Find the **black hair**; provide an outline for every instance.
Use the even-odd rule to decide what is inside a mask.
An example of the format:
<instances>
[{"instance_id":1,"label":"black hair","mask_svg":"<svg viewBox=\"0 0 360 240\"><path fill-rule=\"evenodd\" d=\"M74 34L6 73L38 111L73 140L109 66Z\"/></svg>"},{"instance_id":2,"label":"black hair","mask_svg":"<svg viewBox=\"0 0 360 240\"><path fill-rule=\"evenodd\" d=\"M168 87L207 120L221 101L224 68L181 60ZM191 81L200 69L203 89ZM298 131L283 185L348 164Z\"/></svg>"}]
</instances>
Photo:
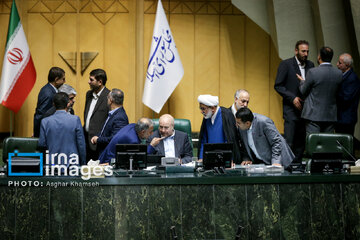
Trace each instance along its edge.
<instances>
[{"instance_id":1,"label":"black hair","mask_svg":"<svg viewBox=\"0 0 360 240\"><path fill-rule=\"evenodd\" d=\"M62 92L59 92L55 94L53 98L53 103L56 109L57 110L64 109L66 108L68 103L69 103L69 97L66 93Z\"/></svg>"},{"instance_id":2,"label":"black hair","mask_svg":"<svg viewBox=\"0 0 360 240\"><path fill-rule=\"evenodd\" d=\"M249 108L240 108L236 113L235 115L237 119L239 119L244 123L248 121L252 122L254 118L253 114Z\"/></svg>"},{"instance_id":3,"label":"black hair","mask_svg":"<svg viewBox=\"0 0 360 240\"><path fill-rule=\"evenodd\" d=\"M56 67L52 67L49 71L48 78L48 82L54 82L56 78L62 78L64 76L65 72L62 68Z\"/></svg>"},{"instance_id":4,"label":"black hair","mask_svg":"<svg viewBox=\"0 0 360 240\"><path fill-rule=\"evenodd\" d=\"M102 69L95 69L90 72L90 76L92 76L98 81L102 80L102 85L106 86L107 77L106 72Z\"/></svg>"}]
</instances>

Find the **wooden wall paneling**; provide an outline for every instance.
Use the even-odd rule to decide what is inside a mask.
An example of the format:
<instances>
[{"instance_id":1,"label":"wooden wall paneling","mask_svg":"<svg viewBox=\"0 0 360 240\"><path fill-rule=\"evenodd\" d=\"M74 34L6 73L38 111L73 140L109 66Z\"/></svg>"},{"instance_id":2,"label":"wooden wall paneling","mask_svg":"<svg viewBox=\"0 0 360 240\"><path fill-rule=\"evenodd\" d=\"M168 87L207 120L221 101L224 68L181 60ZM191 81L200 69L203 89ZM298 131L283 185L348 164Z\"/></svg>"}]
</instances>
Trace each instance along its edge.
<instances>
[{"instance_id":1,"label":"wooden wall paneling","mask_svg":"<svg viewBox=\"0 0 360 240\"><path fill-rule=\"evenodd\" d=\"M53 38L53 26L44 18L39 14L27 14L27 29L24 29L27 39L37 75L35 85L27 98L18 114L16 114L15 127L16 131L15 132L16 136L30 137L33 133L33 118L35 111L39 90L48 82L47 78L49 69L54 65L54 54L53 49L54 45ZM24 21L25 17L20 20Z\"/></svg>"},{"instance_id":2,"label":"wooden wall paneling","mask_svg":"<svg viewBox=\"0 0 360 240\"><path fill-rule=\"evenodd\" d=\"M275 91L274 87L277 71L277 69L281 61L281 60L278 55L277 51L272 41L270 39L270 63L269 67L270 71L269 92L270 105L269 106L269 116L274 122L276 126L280 133L283 133L283 122L282 101L282 97Z\"/></svg>"},{"instance_id":3,"label":"wooden wall paneling","mask_svg":"<svg viewBox=\"0 0 360 240\"><path fill-rule=\"evenodd\" d=\"M135 87L135 79L130 79L130 71L134 71L133 66L134 66L133 61L130 61L130 57L135 54L134 48L130 48L130 28L135 27L128 24L129 20L129 14L123 13L125 14L117 14L105 25L105 35L104 39L105 43L104 48L105 67L108 71L108 81L107 86L110 90L113 88L118 88L124 91L125 98L124 99L124 107L130 119L134 120L135 110L134 105L134 97L129 94L129 89Z\"/></svg>"},{"instance_id":4,"label":"wooden wall paneling","mask_svg":"<svg viewBox=\"0 0 360 240\"><path fill-rule=\"evenodd\" d=\"M85 103L86 93L90 88L88 83L89 77L89 73L94 69L99 68L103 68L107 72L111 71L110 69L106 69L104 65L104 51L105 47L104 30L104 26L93 14L89 13L80 13L79 16L79 52L98 52L99 54L86 70L82 76L78 74L79 80L79 89L77 89L79 93L77 99L77 103L80 107L80 111L76 114L79 115L83 124L84 122L83 118Z\"/></svg>"},{"instance_id":5,"label":"wooden wall paneling","mask_svg":"<svg viewBox=\"0 0 360 240\"><path fill-rule=\"evenodd\" d=\"M79 103L79 98L82 98L82 94L79 92L79 88L77 79L77 75L80 72L79 69L77 74L73 72L63 59L59 56L59 52L77 52L77 24L73 24L77 22L77 14L67 13L53 25L53 65L64 69L65 73L65 83L73 87L77 92L77 96L75 99L74 110L76 115L81 116L80 106ZM49 71L51 65L47 71Z\"/></svg>"},{"instance_id":6,"label":"wooden wall paneling","mask_svg":"<svg viewBox=\"0 0 360 240\"><path fill-rule=\"evenodd\" d=\"M269 35L265 32L257 25L247 17L246 20L245 33L246 39L245 50L246 48L245 59L245 84L246 88L250 93L251 97L251 101L248 107L254 112L269 116L269 65L270 60Z\"/></svg>"},{"instance_id":7,"label":"wooden wall paneling","mask_svg":"<svg viewBox=\"0 0 360 240\"><path fill-rule=\"evenodd\" d=\"M181 118L190 119L193 126L194 118L193 120L194 113L198 114L197 108L195 109L196 111L194 112L192 107L197 98L194 94L194 67L195 69L194 60L194 15L184 14L172 14L170 20L171 24L171 28L178 52L180 56L183 65L184 71L184 75L182 79L168 100L170 113L176 118Z\"/></svg>"},{"instance_id":8,"label":"wooden wall paneling","mask_svg":"<svg viewBox=\"0 0 360 240\"><path fill-rule=\"evenodd\" d=\"M193 104L193 108L198 110L194 110L194 116L193 131L200 131L200 128L203 117L200 112L197 100L198 95L203 94L210 94L219 96L220 79L219 60L219 15L195 15L195 50L194 48L195 56L195 82L194 80L195 98ZM222 105L221 99L219 99L220 105Z\"/></svg>"},{"instance_id":9,"label":"wooden wall paneling","mask_svg":"<svg viewBox=\"0 0 360 240\"><path fill-rule=\"evenodd\" d=\"M245 60L245 34L244 30L245 20L245 16L237 15L222 15L220 18L220 84L220 92L219 97L221 100L221 104L226 107L230 107L234 101L234 94L236 90L241 88L245 88L245 78L244 80L245 70L244 66Z\"/></svg>"}]
</instances>

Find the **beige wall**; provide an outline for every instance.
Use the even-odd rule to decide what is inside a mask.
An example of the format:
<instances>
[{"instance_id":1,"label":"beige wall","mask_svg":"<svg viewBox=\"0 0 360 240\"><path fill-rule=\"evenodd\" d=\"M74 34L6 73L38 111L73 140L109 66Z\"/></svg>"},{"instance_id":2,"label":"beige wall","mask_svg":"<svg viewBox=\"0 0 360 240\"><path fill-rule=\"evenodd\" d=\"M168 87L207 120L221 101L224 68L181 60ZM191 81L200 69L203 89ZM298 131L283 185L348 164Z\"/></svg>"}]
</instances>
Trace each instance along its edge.
<instances>
[{"instance_id":1,"label":"beige wall","mask_svg":"<svg viewBox=\"0 0 360 240\"><path fill-rule=\"evenodd\" d=\"M144 81L154 23L157 1L121 1L34 1L16 0L19 12L29 44L37 72L37 82L19 113L15 115L15 136L32 136L32 120L39 90L46 83L49 67L56 65L66 70L66 81L78 91L74 112L83 119L85 95L89 87L87 83L89 72L95 68L104 68L108 74L107 88L121 88L125 93L125 108L132 123L143 115L149 117L159 117L141 102ZM169 113L178 118L187 118L191 120L193 131L199 131L202 117L198 109L197 96L206 93L218 95L220 99L220 104L227 107L232 104L234 91L239 88L246 88L251 92L250 108L254 111L271 117L282 133L282 121L281 98L273 91L273 86L277 67L280 61L268 34L228 2L224 1L213 2L201 1L191 2L162 0L185 71L184 77L164 107L160 114ZM77 73L73 73L63 60L58 55L58 51L67 52L78 52ZM79 52L97 52L100 53L81 76ZM6 3L0 2L0 34L6 37L9 13ZM0 132L9 132L9 111L0 106ZM0 46L5 46L5 40L2 36ZM4 55L4 47L0 51L0 56Z\"/></svg>"}]
</instances>

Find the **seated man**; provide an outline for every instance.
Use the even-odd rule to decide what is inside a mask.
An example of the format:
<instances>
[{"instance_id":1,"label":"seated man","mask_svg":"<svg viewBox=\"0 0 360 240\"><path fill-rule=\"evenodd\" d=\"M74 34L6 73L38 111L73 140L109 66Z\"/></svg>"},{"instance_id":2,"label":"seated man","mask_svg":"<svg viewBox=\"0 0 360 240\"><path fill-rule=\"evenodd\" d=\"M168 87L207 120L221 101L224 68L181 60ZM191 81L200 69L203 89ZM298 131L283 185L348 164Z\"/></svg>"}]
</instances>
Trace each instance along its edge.
<instances>
[{"instance_id":1,"label":"seated man","mask_svg":"<svg viewBox=\"0 0 360 240\"><path fill-rule=\"evenodd\" d=\"M123 106L124 94L122 90L114 88L108 95L107 100L108 98L108 105L110 110L108 114L108 118L106 120L101 132L99 132L97 136L92 137L91 142L93 144L97 144L97 149L101 155L102 152L110 142L112 138L120 129L129 124L127 115Z\"/></svg>"},{"instance_id":2,"label":"seated man","mask_svg":"<svg viewBox=\"0 0 360 240\"><path fill-rule=\"evenodd\" d=\"M192 155L193 157L192 148L188 136L186 133L174 129L174 118L169 114L163 114L159 119L159 129L153 133L147 141L148 145L148 153L153 154L159 155L167 157L176 157L181 159L181 163L187 163L192 161Z\"/></svg>"},{"instance_id":3,"label":"seated man","mask_svg":"<svg viewBox=\"0 0 360 240\"><path fill-rule=\"evenodd\" d=\"M198 157L200 161L203 159L203 145L206 143L233 143L233 159L235 163L240 163L241 159L239 143L239 139L236 127L236 124L234 116L231 111L227 108L218 106L219 101L217 96L207 95L201 95L198 97L199 107L204 117L202 123L200 131L199 142L199 146Z\"/></svg>"},{"instance_id":4,"label":"seated man","mask_svg":"<svg viewBox=\"0 0 360 240\"><path fill-rule=\"evenodd\" d=\"M39 146L47 148L49 151L49 156L54 156L54 158L56 165L65 165L69 166L69 159L73 158L73 154L76 154L79 160L77 165L86 163L86 151L84 134L80 119L78 116L69 114L67 110L70 103L68 95L65 93L62 92L54 94L53 103L57 111L52 115L46 118L42 119L41 124L40 131ZM57 156L64 153L68 162L67 164L63 163L63 159Z\"/></svg>"},{"instance_id":5,"label":"seated man","mask_svg":"<svg viewBox=\"0 0 360 240\"><path fill-rule=\"evenodd\" d=\"M240 108L236 114L236 122L240 132L240 135L244 143L246 150L251 161L244 159L241 164L243 165L248 164L258 164L262 163L276 165L282 165L285 169L290 165L294 158L294 155L284 138L281 135L276 128L272 120L265 116L258 114L253 114L249 108Z\"/></svg>"},{"instance_id":6,"label":"seated man","mask_svg":"<svg viewBox=\"0 0 360 240\"><path fill-rule=\"evenodd\" d=\"M151 119L145 118L140 118L136 124L135 123L129 124L118 131L114 136L110 142L100 156L100 163L110 163L112 159L116 157L116 144L138 144L149 137L153 131L153 123Z\"/></svg>"}]
</instances>

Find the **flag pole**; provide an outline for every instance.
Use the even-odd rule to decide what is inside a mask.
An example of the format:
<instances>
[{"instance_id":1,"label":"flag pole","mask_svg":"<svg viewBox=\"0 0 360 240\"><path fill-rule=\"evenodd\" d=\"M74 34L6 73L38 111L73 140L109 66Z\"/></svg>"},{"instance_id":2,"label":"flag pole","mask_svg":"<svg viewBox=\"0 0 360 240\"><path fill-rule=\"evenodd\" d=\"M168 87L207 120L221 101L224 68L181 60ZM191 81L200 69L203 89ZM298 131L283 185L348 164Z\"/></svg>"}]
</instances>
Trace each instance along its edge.
<instances>
[{"instance_id":1,"label":"flag pole","mask_svg":"<svg viewBox=\"0 0 360 240\"><path fill-rule=\"evenodd\" d=\"M10 137L14 136L13 135L13 111L10 111Z\"/></svg>"}]
</instances>

